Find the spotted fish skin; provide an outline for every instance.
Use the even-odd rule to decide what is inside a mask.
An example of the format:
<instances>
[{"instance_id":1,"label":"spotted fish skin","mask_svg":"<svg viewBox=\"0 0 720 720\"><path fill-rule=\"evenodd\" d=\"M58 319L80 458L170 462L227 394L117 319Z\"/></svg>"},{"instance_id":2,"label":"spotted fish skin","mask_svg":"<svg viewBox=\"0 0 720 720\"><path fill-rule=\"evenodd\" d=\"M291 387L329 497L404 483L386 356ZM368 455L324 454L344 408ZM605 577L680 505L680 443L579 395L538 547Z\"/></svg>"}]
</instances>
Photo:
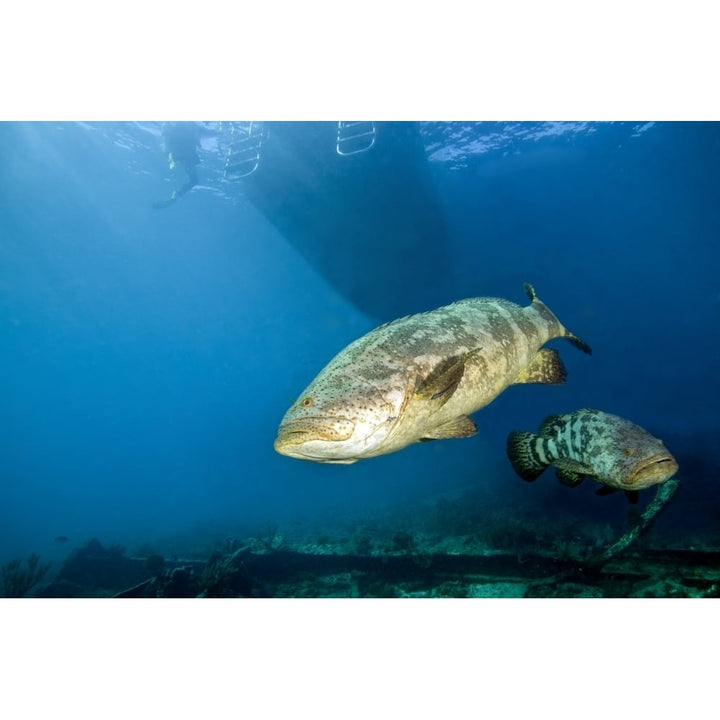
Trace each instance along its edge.
<instances>
[{"instance_id":1,"label":"spotted fish skin","mask_svg":"<svg viewBox=\"0 0 720 720\"><path fill-rule=\"evenodd\" d=\"M555 350L540 347L550 339L564 337L586 353L590 347L566 329L537 296L531 285L524 286L532 304L524 307L500 298L469 298L425 313L408 316L380 326L347 346L328 363L283 417L274 446L279 454L319 462L351 463L359 459L385 454L422 440L471 436L477 429L469 415L489 403L510 384L527 382L557 384L565 381L565 370Z\"/></svg>"},{"instance_id":2,"label":"spotted fish skin","mask_svg":"<svg viewBox=\"0 0 720 720\"><path fill-rule=\"evenodd\" d=\"M621 417L595 409L586 408L568 414L548 416L541 424L538 434L516 431L509 433L507 441L507 454L516 472L525 480L533 481L550 465L555 465L560 482L572 486L578 485L586 475L612 490L623 490L631 493L665 482L675 475L679 466L661 441L639 426Z\"/></svg>"}]
</instances>

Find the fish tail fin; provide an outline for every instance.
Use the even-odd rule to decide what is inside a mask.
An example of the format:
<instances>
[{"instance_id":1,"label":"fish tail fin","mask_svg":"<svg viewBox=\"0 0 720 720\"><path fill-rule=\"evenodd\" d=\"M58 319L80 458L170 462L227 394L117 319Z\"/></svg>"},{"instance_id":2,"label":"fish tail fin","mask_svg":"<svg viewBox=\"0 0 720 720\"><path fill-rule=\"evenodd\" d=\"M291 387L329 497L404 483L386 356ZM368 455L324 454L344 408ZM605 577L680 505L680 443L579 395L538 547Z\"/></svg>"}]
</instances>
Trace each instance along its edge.
<instances>
[{"instance_id":1,"label":"fish tail fin","mask_svg":"<svg viewBox=\"0 0 720 720\"><path fill-rule=\"evenodd\" d=\"M516 473L523 479L529 482L533 481L542 474L549 464L541 458L536 449L536 443L540 438L531 432L511 431L507 439L507 455Z\"/></svg>"},{"instance_id":2,"label":"fish tail fin","mask_svg":"<svg viewBox=\"0 0 720 720\"><path fill-rule=\"evenodd\" d=\"M563 332L562 336L570 342L576 348L587 354L593 354L590 346L566 328L558 321ZM557 320L555 316L539 298L533 286L528 283L524 283L523 287L525 292L532 303L536 303L540 305Z\"/></svg>"},{"instance_id":3,"label":"fish tail fin","mask_svg":"<svg viewBox=\"0 0 720 720\"><path fill-rule=\"evenodd\" d=\"M565 338L575 347L583 352L587 354L592 354L592 350L589 345L566 328L565 329L564 339Z\"/></svg>"},{"instance_id":4,"label":"fish tail fin","mask_svg":"<svg viewBox=\"0 0 720 720\"><path fill-rule=\"evenodd\" d=\"M535 290L533 286L529 283L524 283L523 288L526 294L532 303L534 301L539 300L539 299Z\"/></svg>"}]
</instances>

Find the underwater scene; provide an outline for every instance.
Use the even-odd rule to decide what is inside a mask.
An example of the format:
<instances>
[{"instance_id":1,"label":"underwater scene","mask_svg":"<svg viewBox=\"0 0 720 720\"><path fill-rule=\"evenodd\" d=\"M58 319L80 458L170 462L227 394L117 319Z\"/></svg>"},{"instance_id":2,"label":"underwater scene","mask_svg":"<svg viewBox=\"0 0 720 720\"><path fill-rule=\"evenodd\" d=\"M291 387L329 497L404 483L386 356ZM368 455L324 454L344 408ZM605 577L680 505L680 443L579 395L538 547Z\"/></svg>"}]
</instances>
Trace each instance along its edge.
<instances>
[{"instance_id":1,"label":"underwater scene","mask_svg":"<svg viewBox=\"0 0 720 720\"><path fill-rule=\"evenodd\" d=\"M0 212L0 595L10 598L309 598L720 597L720 124L712 122L539 122L205 121L201 122L0 122Z\"/></svg>"}]
</instances>

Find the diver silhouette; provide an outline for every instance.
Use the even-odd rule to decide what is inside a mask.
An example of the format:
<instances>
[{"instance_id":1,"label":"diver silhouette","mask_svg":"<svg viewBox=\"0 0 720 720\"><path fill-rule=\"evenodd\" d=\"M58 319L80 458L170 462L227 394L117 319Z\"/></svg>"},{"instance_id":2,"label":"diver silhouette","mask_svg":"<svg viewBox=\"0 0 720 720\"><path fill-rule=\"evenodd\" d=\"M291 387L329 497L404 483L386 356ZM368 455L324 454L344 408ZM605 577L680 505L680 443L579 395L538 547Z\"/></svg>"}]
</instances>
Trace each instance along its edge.
<instances>
[{"instance_id":1,"label":"diver silhouette","mask_svg":"<svg viewBox=\"0 0 720 720\"><path fill-rule=\"evenodd\" d=\"M178 189L174 189L169 199L153 203L153 209L161 209L169 206L192 189L198 182L198 176L197 167L200 161L198 150L200 139L207 129L203 129L194 122L169 122L164 124L162 134L163 150L168 153L168 162L171 170L177 166L181 167L187 176L187 181Z\"/></svg>"}]
</instances>

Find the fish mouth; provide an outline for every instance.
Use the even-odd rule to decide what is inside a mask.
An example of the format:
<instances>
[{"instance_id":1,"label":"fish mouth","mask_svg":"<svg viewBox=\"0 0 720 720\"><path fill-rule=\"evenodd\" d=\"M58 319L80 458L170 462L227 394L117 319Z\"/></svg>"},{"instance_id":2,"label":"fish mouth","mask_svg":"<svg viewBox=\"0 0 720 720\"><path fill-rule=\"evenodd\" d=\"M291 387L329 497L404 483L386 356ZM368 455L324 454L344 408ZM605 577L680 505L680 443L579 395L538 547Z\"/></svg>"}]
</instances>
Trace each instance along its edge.
<instances>
[{"instance_id":1,"label":"fish mouth","mask_svg":"<svg viewBox=\"0 0 720 720\"><path fill-rule=\"evenodd\" d=\"M313 442L337 442L348 440L352 435L355 429L355 423L344 418L332 417L322 417L300 418L284 422L280 425L274 445L275 450L283 455L287 449Z\"/></svg>"},{"instance_id":2,"label":"fish mouth","mask_svg":"<svg viewBox=\"0 0 720 720\"><path fill-rule=\"evenodd\" d=\"M679 468L677 461L670 455L666 453L660 453L647 458L636 464L631 475L631 485L635 488L640 489L665 482L675 475Z\"/></svg>"}]
</instances>

